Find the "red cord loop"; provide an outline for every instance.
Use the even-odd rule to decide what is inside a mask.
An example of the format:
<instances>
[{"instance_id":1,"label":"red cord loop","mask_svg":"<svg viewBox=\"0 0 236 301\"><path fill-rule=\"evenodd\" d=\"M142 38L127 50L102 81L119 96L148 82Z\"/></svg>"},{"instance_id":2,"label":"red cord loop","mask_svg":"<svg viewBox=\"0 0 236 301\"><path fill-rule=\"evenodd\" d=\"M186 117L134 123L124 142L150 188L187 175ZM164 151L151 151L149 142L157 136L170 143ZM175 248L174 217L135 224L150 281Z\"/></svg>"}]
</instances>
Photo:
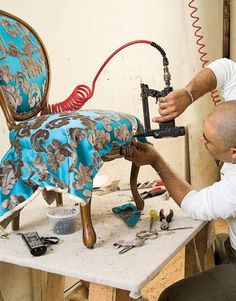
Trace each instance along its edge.
<instances>
[{"instance_id":1,"label":"red cord loop","mask_svg":"<svg viewBox=\"0 0 236 301\"><path fill-rule=\"evenodd\" d=\"M191 0L188 4L189 8L193 9L192 10L191 14L190 12L190 17L194 19L192 26L196 29L194 33L194 34L197 38L197 39L196 43L199 47L198 51L200 55L200 60L202 63L202 68L206 67L204 66L210 61L204 58L207 54L208 53L203 51L203 50L206 45L202 42L203 36L204 35L199 34L199 31L203 28L199 25L197 25L198 22L200 18L193 14L195 14L197 10L197 7L192 5L192 3L196 0ZM215 106L220 102L221 102L221 100L217 90L215 90L211 92L211 94L212 100Z\"/></svg>"},{"instance_id":2,"label":"red cord loop","mask_svg":"<svg viewBox=\"0 0 236 301\"><path fill-rule=\"evenodd\" d=\"M116 54L123 49L129 46L134 44L141 43L152 44L153 42L145 40L136 40L125 44L112 53L106 60L102 65L95 76L93 81L92 84L92 89L90 89L87 85L81 84L77 86L68 98L63 101L62 102L50 105L50 109L52 113L56 113L79 109L93 96L96 82L100 74L106 65L111 59ZM154 47L158 49L161 52L162 56L166 54L165 53L160 46L154 43Z\"/></svg>"}]
</instances>

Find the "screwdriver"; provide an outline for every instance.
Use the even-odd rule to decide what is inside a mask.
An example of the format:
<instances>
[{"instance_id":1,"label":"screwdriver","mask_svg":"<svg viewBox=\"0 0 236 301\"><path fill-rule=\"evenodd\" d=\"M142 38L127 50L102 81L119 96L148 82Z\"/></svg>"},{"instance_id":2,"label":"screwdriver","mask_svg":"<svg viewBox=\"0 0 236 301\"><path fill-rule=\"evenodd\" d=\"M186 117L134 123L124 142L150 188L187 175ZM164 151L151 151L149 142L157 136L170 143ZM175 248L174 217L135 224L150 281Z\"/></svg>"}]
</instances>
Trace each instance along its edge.
<instances>
[{"instance_id":1,"label":"screwdriver","mask_svg":"<svg viewBox=\"0 0 236 301\"><path fill-rule=\"evenodd\" d=\"M157 210L153 209L151 209L149 213L150 220L149 231L150 233L154 222L154 221L158 219L158 217Z\"/></svg>"},{"instance_id":2,"label":"screwdriver","mask_svg":"<svg viewBox=\"0 0 236 301\"><path fill-rule=\"evenodd\" d=\"M158 232L169 231L171 232L172 231L180 230L193 229L193 226L188 226L184 227L186 226L182 227L172 228L157 230L154 231Z\"/></svg>"}]
</instances>

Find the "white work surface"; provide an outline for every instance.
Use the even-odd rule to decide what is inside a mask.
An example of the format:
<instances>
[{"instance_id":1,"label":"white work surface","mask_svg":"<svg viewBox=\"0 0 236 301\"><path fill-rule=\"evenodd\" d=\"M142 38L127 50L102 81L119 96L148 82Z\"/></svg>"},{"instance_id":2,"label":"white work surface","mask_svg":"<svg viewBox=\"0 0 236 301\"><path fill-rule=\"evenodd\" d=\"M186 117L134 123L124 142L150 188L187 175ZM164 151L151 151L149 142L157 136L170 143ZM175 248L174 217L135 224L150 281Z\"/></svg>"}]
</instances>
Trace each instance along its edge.
<instances>
[{"instance_id":1,"label":"white work surface","mask_svg":"<svg viewBox=\"0 0 236 301\"><path fill-rule=\"evenodd\" d=\"M145 207L140 221L131 229L120 219L113 214L112 207L127 203L129 192L120 192L122 191L101 196L97 196L94 192L92 203L92 217L93 223L97 236L97 243L93 249L88 249L83 245L81 224L79 219L79 229L75 233L59 237L63 241L58 245L53 246L45 255L38 257L33 257L24 243L20 235L16 235L16 232L11 232L11 227L7 228L9 234L9 239L0 240L0 261L41 270L53 273L77 278L82 280L96 283L130 291L133 296L138 294L145 284L149 282L177 253L181 249L203 228L205 222L194 220L186 216L176 204L170 199L166 201L164 196L150 198L145 200ZM120 249L116 249L113 245L114 242L120 240L130 240L135 238L135 234L139 231L148 229L149 225L149 213L150 209L155 209L159 212L160 208L165 208L166 214L171 207L174 211L174 216L173 220L170 224L170 228L185 226L193 226L193 229L179 230L174 233L167 235L162 235L154 240L146 240L144 245L138 248L134 248L126 253L122 254L118 254ZM20 232L26 232L37 231L40 236L46 236L55 235L51 232L49 222L46 215L48 206L45 202L38 197L23 209L21 215ZM158 220L154 225L158 230L160 223Z\"/></svg>"}]
</instances>

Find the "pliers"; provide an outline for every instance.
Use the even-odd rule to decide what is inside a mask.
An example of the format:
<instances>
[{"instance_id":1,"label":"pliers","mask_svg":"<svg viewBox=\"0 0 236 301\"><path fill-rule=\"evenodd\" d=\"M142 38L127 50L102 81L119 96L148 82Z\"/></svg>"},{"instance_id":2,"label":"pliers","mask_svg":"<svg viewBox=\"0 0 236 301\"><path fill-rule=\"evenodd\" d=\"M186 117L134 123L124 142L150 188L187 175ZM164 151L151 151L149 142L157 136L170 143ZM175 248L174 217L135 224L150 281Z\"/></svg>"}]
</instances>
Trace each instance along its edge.
<instances>
[{"instance_id":1,"label":"pliers","mask_svg":"<svg viewBox=\"0 0 236 301\"><path fill-rule=\"evenodd\" d=\"M162 189L161 187L157 187L155 188L154 188L149 191L145 191L140 194L140 196L144 199L150 198L161 195L166 192L166 189Z\"/></svg>"},{"instance_id":2,"label":"pliers","mask_svg":"<svg viewBox=\"0 0 236 301\"><path fill-rule=\"evenodd\" d=\"M172 209L169 210L169 214L166 216L165 217L164 209L162 208L159 213L160 219L161 224L160 227L162 230L165 230L169 229L169 224L172 220L174 213Z\"/></svg>"}]
</instances>

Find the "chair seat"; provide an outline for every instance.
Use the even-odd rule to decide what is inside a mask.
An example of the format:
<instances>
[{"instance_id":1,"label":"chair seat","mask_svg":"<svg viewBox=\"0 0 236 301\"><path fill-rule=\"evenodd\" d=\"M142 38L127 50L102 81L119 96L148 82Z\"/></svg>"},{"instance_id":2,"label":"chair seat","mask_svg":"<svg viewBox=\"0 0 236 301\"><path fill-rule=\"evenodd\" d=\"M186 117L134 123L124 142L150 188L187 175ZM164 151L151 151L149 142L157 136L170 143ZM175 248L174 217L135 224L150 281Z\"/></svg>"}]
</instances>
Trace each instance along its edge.
<instances>
[{"instance_id":1,"label":"chair seat","mask_svg":"<svg viewBox=\"0 0 236 301\"><path fill-rule=\"evenodd\" d=\"M123 145L131 141L134 134L143 130L142 126L138 119L134 116L127 114L105 110L80 110L71 112L46 115L42 116L22 122L16 125L10 133L11 148L3 158L0 168L0 216L12 210L16 210L40 187L44 187L58 191L66 192L75 199L85 203L91 198L93 183L93 179L103 164L103 159L114 147Z\"/></svg>"}]
</instances>

